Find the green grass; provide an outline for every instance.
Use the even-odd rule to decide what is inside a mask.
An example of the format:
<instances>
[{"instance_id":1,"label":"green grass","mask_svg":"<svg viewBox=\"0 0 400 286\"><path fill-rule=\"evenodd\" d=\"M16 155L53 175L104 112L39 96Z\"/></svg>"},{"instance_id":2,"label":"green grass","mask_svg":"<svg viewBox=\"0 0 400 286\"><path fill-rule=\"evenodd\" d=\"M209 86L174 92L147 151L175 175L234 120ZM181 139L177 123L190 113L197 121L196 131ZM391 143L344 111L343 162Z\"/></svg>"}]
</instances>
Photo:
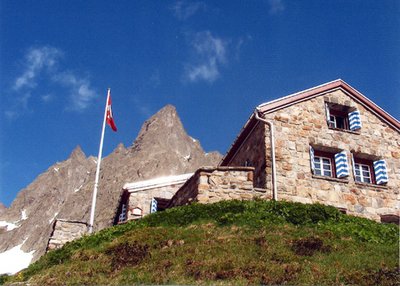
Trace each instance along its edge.
<instances>
[{"instance_id":1,"label":"green grass","mask_svg":"<svg viewBox=\"0 0 400 286\"><path fill-rule=\"evenodd\" d=\"M50 252L23 271L13 277L0 277L3 283L26 281L33 284L48 285L83 284L112 284L116 285L139 284L202 284L225 285L272 284L333 285L344 284L371 285L398 285L400 277L399 270L398 226L381 224L369 220L343 215L334 208L321 205L304 205L295 203L262 201L226 201L209 205L195 204L188 206L171 209L148 216L142 220L106 229L92 236L87 236L66 245L61 249Z\"/></svg>"}]
</instances>

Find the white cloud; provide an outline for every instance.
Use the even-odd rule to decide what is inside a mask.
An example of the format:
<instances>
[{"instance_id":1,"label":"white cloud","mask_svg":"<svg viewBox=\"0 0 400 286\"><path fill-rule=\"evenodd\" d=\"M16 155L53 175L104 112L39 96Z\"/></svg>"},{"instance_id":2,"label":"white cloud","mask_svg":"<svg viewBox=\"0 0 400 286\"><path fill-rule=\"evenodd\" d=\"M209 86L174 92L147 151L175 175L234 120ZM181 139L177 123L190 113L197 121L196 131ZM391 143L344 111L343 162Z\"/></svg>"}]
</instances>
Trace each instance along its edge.
<instances>
[{"instance_id":1,"label":"white cloud","mask_svg":"<svg viewBox=\"0 0 400 286\"><path fill-rule=\"evenodd\" d=\"M95 91L92 88L89 79L83 78L77 74L66 70L60 67L60 61L63 57L64 53L59 49L49 46L29 48L24 57L23 64L24 69L14 82L12 88L15 93L15 103L9 110L5 111L5 116L9 119L15 119L20 115L29 110L29 102L34 94L37 93L36 88L43 82L47 81L57 87L63 87L67 89L69 93L70 106L66 109L76 111L81 111L89 107L96 95ZM47 103L55 98L52 94L37 95L43 103Z\"/></svg>"},{"instance_id":2,"label":"white cloud","mask_svg":"<svg viewBox=\"0 0 400 286\"><path fill-rule=\"evenodd\" d=\"M172 8L173 11L175 16L176 17L180 20L185 20L189 18L201 10L205 10L207 8L206 7L205 3L201 2L200 2L199 2L177 1L173 7Z\"/></svg>"},{"instance_id":3,"label":"white cloud","mask_svg":"<svg viewBox=\"0 0 400 286\"><path fill-rule=\"evenodd\" d=\"M53 100L54 96L51 94L44 94L46 95L42 95L41 98L43 102L47 103Z\"/></svg>"},{"instance_id":4,"label":"white cloud","mask_svg":"<svg viewBox=\"0 0 400 286\"><path fill-rule=\"evenodd\" d=\"M90 86L90 80L83 78L79 78L71 72L64 72L55 75L51 78L54 82L59 83L66 87L70 90L70 100L71 102L70 109L77 111L81 111L87 108L96 96L95 92Z\"/></svg>"},{"instance_id":5,"label":"white cloud","mask_svg":"<svg viewBox=\"0 0 400 286\"><path fill-rule=\"evenodd\" d=\"M204 80L210 82L214 82L220 75L219 69L222 64L226 63L226 52L228 43L222 39L212 35L210 31L206 31L202 32L196 33L191 43L193 49L195 53L195 61L186 65L185 70L185 76L189 81L194 82L201 80Z\"/></svg>"},{"instance_id":6,"label":"white cloud","mask_svg":"<svg viewBox=\"0 0 400 286\"><path fill-rule=\"evenodd\" d=\"M213 82L219 77L219 73L218 68L214 59L212 59L207 63L201 65L193 66L192 66L187 69L187 75L190 81L195 82L200 80L204 80L209 82Z\"/></svg>"},{"instance_id":7,"label":"white cloud","mask_svg":"<svg viewBox=\"0 0 400 286\"><path fill-rule=\"evenodd\" d=\"M20 76L15 80L14 87L15 90L19 90L24 87L32 88L37 85L36 80L39 74L44 70L48 70L53 68L59 60L62 55L61 51L57 49L52 47L45 46L38 48L31 48L25 56L25 60L24 64L25 68L21 76Z\"/></svg>"},{"instance_id":8,"label":"white cloud","mask_svg":"<svg viewBox=\"0 0 400 286\"><path fill-rule=\"evenodd\" d=\"M268 0L269 5L270 9L269 10L270 14L276 14L284 11L285 10L285 6L284 5L283 0Z\"/></svg>"}]
</instances>

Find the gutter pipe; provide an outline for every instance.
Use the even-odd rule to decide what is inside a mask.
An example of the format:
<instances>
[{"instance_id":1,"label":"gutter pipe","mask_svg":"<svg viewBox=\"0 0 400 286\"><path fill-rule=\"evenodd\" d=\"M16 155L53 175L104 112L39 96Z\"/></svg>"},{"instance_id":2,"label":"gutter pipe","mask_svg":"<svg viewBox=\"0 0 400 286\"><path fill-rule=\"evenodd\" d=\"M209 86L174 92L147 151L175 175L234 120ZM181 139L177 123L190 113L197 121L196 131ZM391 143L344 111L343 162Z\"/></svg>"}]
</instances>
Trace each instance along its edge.
<instances>
[{"instance_id":1,"label":"gutter pipe","mask_svg":"<svg viewBox=\"0 0 400 286\"><path fill-rule=\"evenodd\" d=\"M278 200L277 196L277 192L276 171L276 167L275 152L275 148L274 127L273 122L265 119L259 116L259 112L260 112L258 108L256 108L254 112L254 115L256 119L268 125L270 129L270 140L271 148L272 168L272 174L273 194L273 200L277 201Z\"/></svg>"}]
</instances>

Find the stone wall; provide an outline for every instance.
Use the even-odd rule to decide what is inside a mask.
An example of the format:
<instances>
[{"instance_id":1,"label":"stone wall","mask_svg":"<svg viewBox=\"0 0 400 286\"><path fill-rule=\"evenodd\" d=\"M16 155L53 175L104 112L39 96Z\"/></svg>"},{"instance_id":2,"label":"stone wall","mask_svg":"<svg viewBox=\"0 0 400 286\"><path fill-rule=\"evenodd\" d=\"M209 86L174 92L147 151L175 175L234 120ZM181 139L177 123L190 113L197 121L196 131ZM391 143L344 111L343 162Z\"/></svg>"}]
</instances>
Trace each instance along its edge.
<instances>
[{"instance_id":1,"label":"stone wall","mask_svg":"<svg viewBox=\"0 0 400 286\"><path fill-rule=\"evenodd\" d=\"M224 200L231 200L235 199L242 200L248 200L256 198L270 198L264 189L258 189L253 187L254 167L217 167L213 168L201 168L187 181L171 200L169 207L184 205L194 202L203 203L212 203Z\"/></svg>"},{"instance_id":2,"label":"stone wall","mask_svg":"<svg viewBox=\"0 0 400 286\"><path fill-rule=\"evenodd\" d=\"M183 184L177 184L173 185L149 189L144 190L130 193L129 195L128 204L127 220L136 219L140 218L150 213L150 210L152 198L158 198L156 197L167 199L171 199L176 192ZM142 210L141 211L141 215L139 215L138 209Z\"/></svg>"},{"instance_id":3,"label":"stone wall","mask_svg":"<svg viewBox=\"0 0 400 286\"><path fill-rule=\"evenodd\" d=\"M188 179L183 185L175 194L171 199L170 204L169 202L168 208L185 205L192 203L197 201L197 197L199 192L198 187L200 173L200 169L198 170L193 175L193 176Z\"/></svg>"},{"instance_id":4,"label":"stone wall","mask_svg":"<svg viewBox=\"0 0 400 286\"><path fill-rule=\"evenodd\" d=\"M308 203L318 202L346 209L349 214L371 218L379 221L381 215L390 214L399 215L400 204L399 200L400 176L400 133L391 127L342 91L337 90L293 105L274 112L265 114L265 118L274 122L275 128L276 161L278 194L278 199ZM350 176L340 179L312 175L310 164L309 146L322 151L335 152L339 150L346 150L350 171ZM387 164L389 181L385 186L355 182L351 154L371 160L385 159ZM325 102L343 105L352 108L357 108L361 114L362 128L358 131L348 131L329 128L326 121ZM267 127L264 136L256 135L260 138L266 138L266 152L267 162L271 162L270 153L269 131ZM266 188L271 189L270 176L267 176ZM237 154L236 157L245 157L247 154ZM267 174L270 174L270 169L267 164ZM249 149L238 152L251 152ZM260 149L264 148L261 144Z\"/></svg>"},{"instance_id":5,"label":"stone wall","mask_svg":"<svg viewBox=\"0 0 400 286\"><path fill-rule=\"evenodd\" d=\"M49 240L47 250L51 250L60 248L66 243L79 238L83 236L87 231L87 224L83 222L76 221L72 221L57 219L54 223L53 228L53 232Z\"/></svg>"},{"instance_id":6,"label":"stone wall","mask_svg":"<svg viewBox=\"0 0 400 286\"><path fill-rule=\"evenodd\" d=\"M266 182L266 149L264 137L265 129L265 124L257 123L244 142L240 147L236 155L232 159L229 164L229 166L247 166L255 168L254 173L255 177L254 183L255 187L261 188L265 188Z\"/></svg>"}]
</instances>

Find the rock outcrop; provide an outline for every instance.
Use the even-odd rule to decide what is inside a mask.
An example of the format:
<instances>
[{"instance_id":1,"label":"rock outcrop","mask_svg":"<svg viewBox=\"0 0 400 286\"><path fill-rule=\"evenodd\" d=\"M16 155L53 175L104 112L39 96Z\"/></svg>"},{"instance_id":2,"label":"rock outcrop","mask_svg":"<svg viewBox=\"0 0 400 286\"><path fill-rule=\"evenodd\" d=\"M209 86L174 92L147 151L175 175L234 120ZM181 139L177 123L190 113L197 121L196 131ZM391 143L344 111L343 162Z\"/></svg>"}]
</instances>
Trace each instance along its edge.
<instances>
[{"instance_id":1,"label":"rock outcrop","mask_svg":"<svg viewBox=\"0 0 400 286\"><path fill-rule=\"evenodd\" d=\"M198 141L187 135L176 111L174 106L167 105L143 124L138 136L132 146L126 148L121 143L109 156L103 158L97 199L94 231L99 230L112 225L123 185L127 182L133 182L163 176L192 172L202 166L217 165L222 156L218 152L205 153ZM87 157L78 146L66 161L53 165L44 173L38 176L33 183L21 191L8 210L0 207L0 221L12 222L16 227L11 230L4 229L0 230L0 253L23 243L22 250L26 252L35 251L33 261L45 253L48 240L53 230L54 219L59 219L88 222L89 218L97 159L93 157Z\"/></svg>"},{"instance_id":2,"label":"rock outcrop","mask_svg":"<svg viewBox=\"0 0 400 286\"><path fill-rule=\"evenodd\" d=\"M7 209L4 205L4 203L3 205L0 201L0 215L1 215L7 211Z\"/></svg>"}]
</instances>

